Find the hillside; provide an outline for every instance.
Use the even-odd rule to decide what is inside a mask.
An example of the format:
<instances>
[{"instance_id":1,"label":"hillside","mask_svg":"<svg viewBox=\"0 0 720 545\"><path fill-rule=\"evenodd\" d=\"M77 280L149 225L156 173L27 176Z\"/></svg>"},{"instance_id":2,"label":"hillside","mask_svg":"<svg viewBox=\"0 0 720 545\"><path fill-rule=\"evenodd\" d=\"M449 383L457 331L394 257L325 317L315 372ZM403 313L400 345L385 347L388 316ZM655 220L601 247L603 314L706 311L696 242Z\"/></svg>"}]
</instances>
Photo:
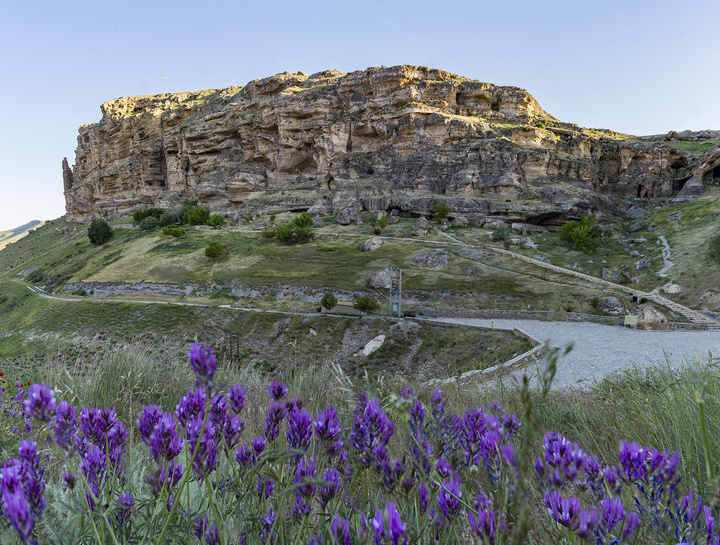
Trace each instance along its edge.
<instances>
[{"instance_id":1,"label":"hillside","mask_svg":"<svg viewBox=\"0 0 720 545\"><path fill-rule=\"evenodd\" d=\"M0 231L0 250L4 248L9 244L16 242L21 238L25 236L34 229L38 228L44 224L44 222L39 220L34 220L19 227L4 231Z\"/></svg>"},{"instance_id":2,"label":"hillside","mask_svg":"<svg viewBox=\"0 0 720 545\"><path fill-rule=\"evenodd\" d=\"M630 207L624 199L664 197L682 190L681 199L695 198L720 176L720 156L711 154L720 132L674 133L656 137L634 137L607 130L585 129L550 116L526 90L472 80L442 70L413 66L399 66L346 73L330 70L311 75L282 73L238 87L196 92L118 98L102 104L102 120L80 127L74 167L62 162L68 220L87 221L94 216L114 218L143 207L174 208L184 199L196 200L213 211L235 216L305 211L325 216L345 210L397 210L404 216L427 215L441 198L450 206L452 215L460 215L479 225L495 217L537 225L559 225L588 211L618 217Z\"/></svg>"}]
</instances>

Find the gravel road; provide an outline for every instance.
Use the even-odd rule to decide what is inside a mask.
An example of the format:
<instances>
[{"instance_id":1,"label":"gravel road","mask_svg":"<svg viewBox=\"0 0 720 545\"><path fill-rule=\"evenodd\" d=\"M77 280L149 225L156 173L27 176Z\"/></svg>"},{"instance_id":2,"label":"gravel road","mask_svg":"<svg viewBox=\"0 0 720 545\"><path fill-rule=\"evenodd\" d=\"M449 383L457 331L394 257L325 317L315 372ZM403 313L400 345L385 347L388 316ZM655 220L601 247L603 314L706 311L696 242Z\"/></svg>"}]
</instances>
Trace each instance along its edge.
<instances>
[{"instance_id":1,"label":"gravel road","mask_svg":"<svg viewBox=\"0 0 720 545\"><path fill-rule=\"evenodd\" d=\"M560 359L553 387L564 388L572 387L587 388L610 373L635 366L642 367L661 365L679 366L683 362L697 358L708 362L710 352L714 358L720 356L720 332L666 331L643 331L591 323L552 322L524 320L494 320L494 327L500 329L512 329L516 327L541 340L549 340L549 346L563 348L572 342L574 346L571 352ZM483 319L438 318L433 321L475 326L491 327L491 321Z\"/></svg>"}]
</instances>

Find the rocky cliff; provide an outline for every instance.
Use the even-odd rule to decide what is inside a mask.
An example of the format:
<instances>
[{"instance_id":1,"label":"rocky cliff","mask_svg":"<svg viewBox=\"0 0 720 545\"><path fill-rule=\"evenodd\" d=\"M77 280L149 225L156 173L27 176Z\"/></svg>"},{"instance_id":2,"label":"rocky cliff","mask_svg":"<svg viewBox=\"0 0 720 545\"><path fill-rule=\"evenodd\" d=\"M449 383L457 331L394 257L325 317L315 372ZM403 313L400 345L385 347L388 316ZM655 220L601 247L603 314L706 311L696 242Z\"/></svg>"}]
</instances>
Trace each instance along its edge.
<instances>
[{"instance_id":1,"label":"rocky cliff","mask_svg":"<svg viewBox=\"0 0 720 545\"><path fill-rule=\"evenodd\" d=\"M62 163L68 220L86 221L95 216L109 217L143 207L171 208L187 197L217 212L236 214L310 210L315 213L330 213L344 208L397 209L406 214L427 214L435 203L443 199L455 213L472 218L499 215L540 224L557 223L590 210L611 213L618 211L614 198L657 197L677 191L692 176L698 160L684 151L650 139L643 140L603 130L589 130L555 120L525 90L470 80L441 70L412 66L402 66L350 72L326 71L312 75L284 73L236 87L211 91L119 98L103 104L101 121L80 127L74 168Z\"/></svg>"}]
</instances>

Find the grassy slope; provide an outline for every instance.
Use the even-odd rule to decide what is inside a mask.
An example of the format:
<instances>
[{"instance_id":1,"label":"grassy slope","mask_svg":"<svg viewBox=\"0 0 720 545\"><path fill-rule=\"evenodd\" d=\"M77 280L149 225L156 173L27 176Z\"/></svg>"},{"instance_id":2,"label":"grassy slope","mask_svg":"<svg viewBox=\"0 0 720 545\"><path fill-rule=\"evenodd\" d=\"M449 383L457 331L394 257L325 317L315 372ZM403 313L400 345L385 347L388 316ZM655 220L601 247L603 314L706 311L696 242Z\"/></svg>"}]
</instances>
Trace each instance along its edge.
<instances>
[{"instance_id":1,"label":"grassy slope","mask_svg":"<svg viewBox=\"0 0 720 545\"><path fill-rule=\"evenodd\" d=\"M35 220L16 228L4 231L0 231L0 251L8 245L16 242L28 234L28 231L36 228L42 226L43 222L38 220Z\"/></svg>"}]
</instances>

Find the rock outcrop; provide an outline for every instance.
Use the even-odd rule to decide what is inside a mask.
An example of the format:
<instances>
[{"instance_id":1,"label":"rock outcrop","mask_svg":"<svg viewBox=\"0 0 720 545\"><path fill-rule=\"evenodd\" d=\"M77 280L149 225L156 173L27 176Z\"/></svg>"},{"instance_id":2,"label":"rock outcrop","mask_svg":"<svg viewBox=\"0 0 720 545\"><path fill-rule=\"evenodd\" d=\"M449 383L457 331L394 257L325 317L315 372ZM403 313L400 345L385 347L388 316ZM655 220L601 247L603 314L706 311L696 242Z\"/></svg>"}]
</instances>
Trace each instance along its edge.
<instances>
[{"instance_id":1,"label":"rock outcrop","mask_svg":"<svg viewBox=\"0 0 720 545\"><path fill-rule=\"evenodd\" d=\"M210 91L120 98L103 103L101 121L80 127L74 167L63 169L67 216L72 221L87 221L96 216L111 217L145 207L171 208L190 198L216 212L236 215L300 211L324 206L330 213L344 210L397 210L406 215L431 215L433 205L445 200L453 217L462 216L475 223L490 215L536 225L557 224L588 211L611 213L618 211L612 198L659 197L678 190L682 181L692 178L693 168L685 151L666 145L664 137L642 140L603 130L589 130L555 120L525 90L475 81L440 70L414 66L401 66L346 73L327 71L309 76L287 72L236 87Z\"/></svg>"}]
</instances>

